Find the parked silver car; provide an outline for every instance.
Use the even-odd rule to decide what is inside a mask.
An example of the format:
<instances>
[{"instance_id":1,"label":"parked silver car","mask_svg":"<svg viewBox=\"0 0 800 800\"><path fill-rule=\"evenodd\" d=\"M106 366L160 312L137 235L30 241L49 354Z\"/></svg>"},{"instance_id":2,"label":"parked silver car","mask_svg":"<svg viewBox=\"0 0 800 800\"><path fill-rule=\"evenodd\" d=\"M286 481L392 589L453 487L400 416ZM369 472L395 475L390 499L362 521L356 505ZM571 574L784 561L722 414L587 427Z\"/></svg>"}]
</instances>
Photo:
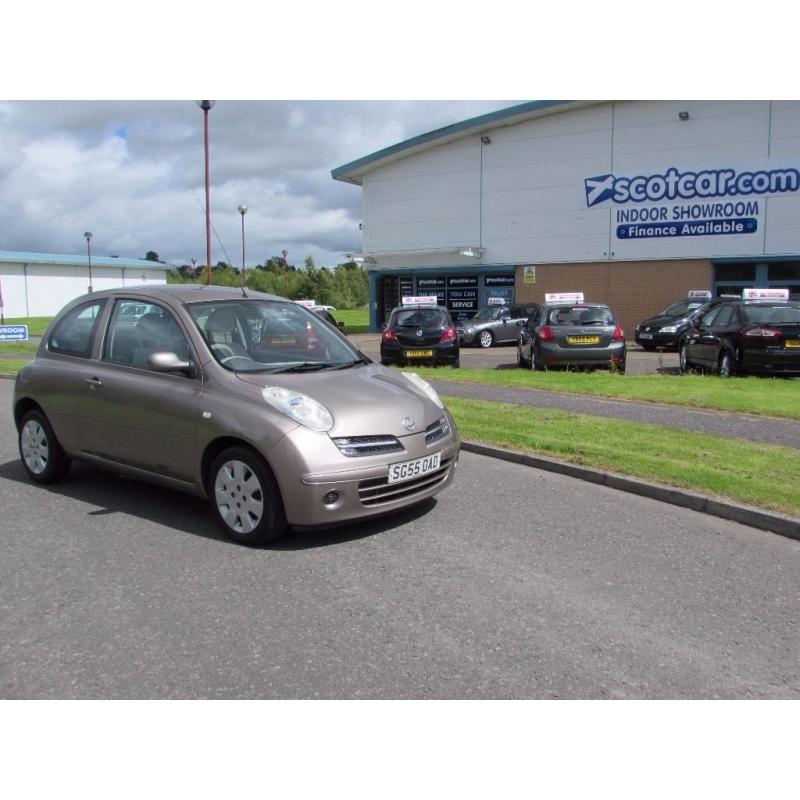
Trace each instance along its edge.
<instances>
[{"instance_id":1,"label":"parked silver car","mask_svg":"<svg viewBox=\"0 0 800 800\"><path fill-rule=\"evenodd\" d=\"M501 305L482 308L473 318L460 322L457 329L461 346L479 346L487 349L495 344L516 344L518 339L521 326L537 306L509 306Z\"/></svg>"},{"instance_id":2,"label":"parked silver car","mask_svg":"<svg viewBox=\"0 0 800 800\"><path fill-rule=\"evenodd\" d=\"M69 304L52 322L33 361L18 372L13 409L23 466L32 480L46 485L65 478L72 459L208 497L224 532L237 542L256 546L280 535L290 526L317 526L364 518L396 510L432 496L453 481L460 449L455 423L433 388L418 376L386 368L370 361L342 335L310 311L281 298L245 290L209 286L177 285L117 289L82 296ZM130 325L130 307L137 308L137 323Z\"/></svg>"}]
</instances>

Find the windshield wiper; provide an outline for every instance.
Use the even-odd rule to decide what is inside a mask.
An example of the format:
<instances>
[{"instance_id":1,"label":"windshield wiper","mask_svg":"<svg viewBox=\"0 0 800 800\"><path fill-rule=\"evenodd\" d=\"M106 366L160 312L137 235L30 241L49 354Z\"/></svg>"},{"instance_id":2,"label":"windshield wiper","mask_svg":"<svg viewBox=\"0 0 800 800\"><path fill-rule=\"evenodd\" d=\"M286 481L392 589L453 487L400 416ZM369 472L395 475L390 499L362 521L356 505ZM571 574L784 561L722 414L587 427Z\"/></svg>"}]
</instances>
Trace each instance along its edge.
<instances>
[{"instance_id":1,"label":"windshield wiper","mask_svg":"<svg viewBox=\"0 0 800 800\"><path fill-rule=\"evenodd\" d=\"M273 370L271 371L274 373L304 372L307 371L317 371L327 369L335 368L337 365L323 362L302 362Z\"/></svg>"},{"instance_id":2,"label":"windshield wiper","mask_svg":"<svg viewBox=\"0 0 800 800\"><path fill-rule=\"evenodd\" d=\"M351 368L355 367L359 365L365 365L369 363L368 359L360 357L350 361L346 362L330 367L334 370L339 370Z\"/></svg>"}]
</instances>

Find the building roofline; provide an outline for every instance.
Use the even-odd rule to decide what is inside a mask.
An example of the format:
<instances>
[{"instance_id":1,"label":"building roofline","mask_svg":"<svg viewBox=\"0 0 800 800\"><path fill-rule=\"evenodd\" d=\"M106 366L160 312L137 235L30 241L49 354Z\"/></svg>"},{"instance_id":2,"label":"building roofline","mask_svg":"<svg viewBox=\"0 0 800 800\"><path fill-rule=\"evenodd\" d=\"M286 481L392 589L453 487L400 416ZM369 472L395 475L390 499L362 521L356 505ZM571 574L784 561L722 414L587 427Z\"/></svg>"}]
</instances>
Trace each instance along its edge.
<instances>
[{"instance_id":1,"label":"building roofline","mask_svg":"<svg viewBox=\"0 0 800 800\"><path fill-rule=\"evenodd\" d=\"M0 250L0 263L17 263L83 266L88 263L88 255L35 253L29 252ZM170 265L159 262L143 259L100 256L92 255L92 266L103 267L145 268L153 270L170 270Z\"/></svg>"},{"instance_id":2,"label":"building roofline","mask_svg":"<svg viewBox=\"0 0 800 800\"><path fill-rule=\"evenodd\" d=\"M363 175L377 167L428 147L458 138L473 131L517 123L531 117L564 111L577 106L587 104L588 101L547 100L527 102L469 119L416 136L353 161L331 170L332 178L361 186Z\"/></svg>"}]
</instances>

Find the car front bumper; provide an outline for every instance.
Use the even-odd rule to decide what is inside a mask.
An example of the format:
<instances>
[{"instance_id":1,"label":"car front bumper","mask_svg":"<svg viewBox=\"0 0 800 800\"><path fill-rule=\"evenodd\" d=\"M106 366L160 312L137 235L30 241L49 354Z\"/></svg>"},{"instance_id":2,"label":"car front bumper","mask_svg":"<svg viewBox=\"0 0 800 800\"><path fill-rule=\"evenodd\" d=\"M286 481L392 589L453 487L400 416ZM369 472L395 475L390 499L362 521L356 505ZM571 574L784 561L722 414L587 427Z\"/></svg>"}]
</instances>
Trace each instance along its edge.
<instances>
[{"instance_id":1,"label":"car front bumper","mask_svg":"<svg viewBox=\"0 0 800 800\"><path fill-rule=\"evenodd\" d=\"M382 360L405 365L422 364L451 364L459 358L459 343L454 340L430 345L422 344L415 346L381 342L380 353ZM417 357L409 354L415 351L432 351L432 356Z\"/></svg>"},{"instance_id":2,"label":"car front bumper","mask_svg":"<svg viewBox=\"0 0 800 800\"><path fill-rule=\"evenodd\" d=\"M457 470L460 443L454 421L448 412L451 433L437 441L426 445L424 431L400 438L405 451L358 458L344 457L332 442L325 463L310 463L305 453L320 453L318 436L326 436L301 427L284 437L269 453L269 461L280 465L280 469L274 469L282 494L287 521L294 526L315 526L336 525L343 522L369 518L405 508L435 495L451 483ZM389 466L436 453L442 453L438 470L416 479L388 484ZM326 503L323 499L333 491L339 495L335 503Z\"/></svg>"}]
</instances>

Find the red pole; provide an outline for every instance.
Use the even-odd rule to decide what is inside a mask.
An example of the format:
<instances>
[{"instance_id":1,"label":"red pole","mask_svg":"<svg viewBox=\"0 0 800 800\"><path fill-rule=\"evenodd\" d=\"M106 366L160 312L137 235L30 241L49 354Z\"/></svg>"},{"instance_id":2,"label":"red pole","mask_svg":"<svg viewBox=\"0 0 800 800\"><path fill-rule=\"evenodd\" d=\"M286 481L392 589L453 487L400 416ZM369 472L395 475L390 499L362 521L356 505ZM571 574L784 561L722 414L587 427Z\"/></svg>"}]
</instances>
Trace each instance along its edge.
<instances>
[{"instance_id":1,"label":"red pole","mask_svg":"<svg viewBox=\"0 0 800 800\"><path fill-rule=\"evenodd\" d=\"M211 233L210 212L209 162L209 145L208 118L209 108L204 107L204 136L205 158L205 194L206 216L206 238L207 242L206 253L206 263L207 285L211 285L211 242L210 237Z\"/></svg>"}]
</instances>

